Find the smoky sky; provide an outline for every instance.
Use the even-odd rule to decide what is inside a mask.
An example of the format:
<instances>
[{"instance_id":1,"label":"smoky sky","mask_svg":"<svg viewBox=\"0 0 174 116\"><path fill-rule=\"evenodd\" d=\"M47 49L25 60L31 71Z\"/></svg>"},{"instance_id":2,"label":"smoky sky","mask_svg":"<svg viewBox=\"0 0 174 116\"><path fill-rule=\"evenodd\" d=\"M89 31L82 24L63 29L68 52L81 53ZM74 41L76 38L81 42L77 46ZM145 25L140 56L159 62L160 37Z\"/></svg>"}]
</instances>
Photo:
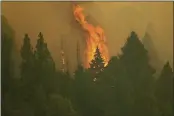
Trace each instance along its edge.
<instances>
[{"instance_id":1,"label":"smoky sky","mask_svg":"<svg viewBox=\"0 0 174 116\"><path fill-rule=\"evenodd\" d=\"M172 54L173 46L173 2L77 2L77 4L81 5L84 9L85 14L90 22L95 25L100 25L104 29L107 39L107 43L109 51L110 56L116 55L120 52L120 48L123 46L131 31L136 31L141 40L146 32L150 33L153 42L159 54L160 58L164 61L168 60L173 63L173 58ZM81 54L83 57L83 51L85 39L83 35L83 31L74 19L73 15L72 6L72 2L2 2L2 14L8 19L9 23L15 31L15 37L17 49L20 50L21 45L23 41L24 34L28 33L31 39L34 48L36 42L38 33L42 32L54 59L58 65L60 61L60 43L61 38L64 38L64 47L67 55L67 59L71 59L69 62L70 68L73 69L76 63L76 49L77 39L81 44ZM149 24L151 25L149 29Z\"/></svg>"}]
</instances>

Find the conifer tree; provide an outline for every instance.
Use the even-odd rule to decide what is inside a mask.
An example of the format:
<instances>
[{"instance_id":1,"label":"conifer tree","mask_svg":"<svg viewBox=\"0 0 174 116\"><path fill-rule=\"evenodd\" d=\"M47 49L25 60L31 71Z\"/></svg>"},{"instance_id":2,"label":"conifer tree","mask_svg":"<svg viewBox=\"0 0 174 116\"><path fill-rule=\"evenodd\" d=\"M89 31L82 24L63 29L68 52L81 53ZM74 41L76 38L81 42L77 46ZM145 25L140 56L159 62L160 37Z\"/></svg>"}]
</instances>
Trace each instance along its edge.
<instances>
[{"instance_id":1,"label":"conifer tree","mask_svg":"<svg viewBox=\"0 0 174 116\"><path fill-rule=\"evenodd\" d=\"M126 68L127 73L129 73L129 77L131 78L133 83L138 86L140 85L149 86L149 90L151 88L150 86L150 82L153 82L154 78L151 76L153 75L155 71L149 64L148 52L147 51L144 47L140 40L135 32L131 32L131 36L128 38L126 43L122 49L122 55L120 55L120 59L122 63L122 64L126 66L125 68Z\"/></svg>"},{"instance_id":2,"label":"conifer tree","mask_svg":"<svg viewBox=\"0 0 174 116\"><path fill-rule=\"evenodd\" d=\"M94 59L91 61L90 65L90 69L93 75L94 74L95 75L101 73L104 69L104 61L102 57L101 58L101 54L98 47L97 46L96 51L94 55Z\"/></svg>"},{"instance_id":3,"label":"conifer tree","mask_svg":"<svg viewBox=\"0 0 174 116\"><path fill-rule=\"evenodd\" d=\"M122 51L122 55L120 55L120 59L121 63L124 67L125 73L127 74L127 78L131 81L132 90L133 90L131 94L134 96L134 110L132 110L134 113L134 115L149 116L153 116L154 114L154 96L153 92L154 92L153 88L154 84L154 79L153 75L155 71L149 64L148 52L147 51L144 47L140 40L135 32L131 32L131 34L123 48L121 49Z\"/></svg>"},{"instance_id":4,"label":"conifer tree","mask_svg":"<svg viewBox=\"0 0 174 116\"><path fill-rule=\"evenodd\" d=\"M52 91L51 86L52 86L51 81L52 83L55 73L55 64L47 47L47 45L44 41L44 38L41 32L40 32L38 36L39 37L37 41L35 53L34 52L35 58L35 70L37 74L37 78L39 83L43 86L44 86L44 87L47 92Z\"/></svg>"},{"instance_id":5,"label":"conifer tree","mask_svg":"<svg viewBox=\"0 0 174 116\"><path fill-rule=\"evenodd\" d=\"M47 45L44 40L44 38L41 32L40 32L38 36L38 38L36 46L34 53L34 70L33 72L35 76L35 80L36 86L34 92L34 97L33 102L34 106L33 107L35 111L35 115L39 115L46 116L46 109L47 98L48 100L50 95L54 90L54 81L55 69L55 65L50 53L47 47Z\"/></svg>"},{"instance_id":6,"label":"conifer tree","mask_svg":"<svg viewBox=\"0 0 174 116\"><path fill-rule=\"evenodd\" d=\"M161 74L158 79L157 81L156 88L156 95L159 108L161 115L168 116L172 116L173 114L172 110L173 104L173 76L172 67L171 69L170 65L168 61L164 66L161 72Z\"/></svg>"},{"instance_id":7,"label":"conifer tree","mask_svg":"<svg viewBox=\"0 0 174 116\"><path fill-rule=\"evenodd\" d=\"M31 42L30 44L30 39L28 35L29 34L25 34L25 35L22 47L21 48L22 65L21 68L21 76L22 78L25 82L29 81L28 82L32 79L34 75L32 75L34 70L33 71L34 65L34 57Z\"/></svg>"},{"instance_id":8,"label":"conifer tree","mask_svg":"<svg viewBox=\"0 0 174 116\"><path fill-rule=\"evenodd\" d=\"M36 71L34 69L34 56L32 46L30 42L30 38L29 38L28 34L25 34L23 41L23 44L20 51L22 59L21 70L21 74L22 86L21 88L22 92L21 90L22 99L27 100L25 101L30 101L32 100L34 96L32 95L35 93L33 93L36 88L35 89L35 85L37 85L35 78L36 77L34 73L32 72Z\"/></svg>"}]
</instances>

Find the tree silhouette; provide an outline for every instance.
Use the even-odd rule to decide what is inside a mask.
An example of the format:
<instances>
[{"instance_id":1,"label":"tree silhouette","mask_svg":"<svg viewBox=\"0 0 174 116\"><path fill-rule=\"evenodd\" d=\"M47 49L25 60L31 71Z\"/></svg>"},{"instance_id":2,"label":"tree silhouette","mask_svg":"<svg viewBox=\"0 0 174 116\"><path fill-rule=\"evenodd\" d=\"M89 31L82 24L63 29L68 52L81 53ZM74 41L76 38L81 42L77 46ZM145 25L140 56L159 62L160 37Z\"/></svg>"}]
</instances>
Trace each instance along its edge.
<instances>
[{"instance_id":1,"label":"tree silhouette","mask_svg":"<svg viewBox=\"0 0 174 116\"><path fill-rule=\"evenodd\" d=\"M49 99L50 94L54 92L54 87L55 69L55 64L47 47L47 45L44 41L44 39L42 33L40 32L38 36L39 37L37 41L36 48L35 53L34 51L35 61L35 71L36 77L37 89L35 91L35 103L36 103L34 107L35 107L36 111L35 110L36 115L40 115L45 116L46 114L46 100Z\"/></svg>"},{"instance_id":2,"label":"tree silhouette","mask_svg":"<svg viewBox=\"0 0 174 116\"><path fill-rule=\"evenodd\" d=\"M14 88L13 78L14 76L14 63L12 58L12 54L14 45L14 39L15 33L14 31L9 24L7 19L2 15L1 16L1 27L2 25L1 34L1 43L2 41L1 48L1 79L2 84L1 95L2 93L1 101L2 111L2 115L8 115L8 112L5 106L5 104L8 102L4 102L9 99L6 97L8 93L12 91L12 88Z\"/></svg>"},{"instance_id":3,"label":"tree silhouette","mask_svg":"<svg viewBox=\"0 0 174 116\"><path fill-rule=\"evenodd\" d=\"M33 72L35 71L34 62L34 56L32 46L30 42L30 38L29 38L28 34L25 34L22 47L21 46L21 51L20 51L22 59L21 69L21 73L22 87L20 89L22 90L20 94L22 99L29 102L33 102L35 92L34 94L34 92L36 88L35 88L37 84L36 81L36 77L34 73Z\"/></svg>"},{"instance_id":4,"label":"tree silhouette","mask_svg":"<svg viewBox=\"0 0 174 116\"><path fill-rule=\"evenodd\" d=\"M157 81L156 88L156 95L158 103L159 109L161 113L161 115L170 116L174 115L173 114L172 108L173 106L173 93L172 95L173 91L173 76L172 67L171 69L170 65L168 61L164 66L161 72L161 74L158 79Z\"/></svg>"},{"instance_id":5,"label":"tree silhouette","mask_svg":"<svg viewBox=\"0 0 174 116\"><path fill-rule=\"evenodd\" d=\"M155 71L149 63L149 59L148 54L150 49L147 51L135 32L132 31L125 44L121 49L122 53L121 55L111 57L111 58L106 67L105 66L104 60L101 55L99 48L97 46L95 53L94 58L90 63L90 69L85 69L80 65L79 65L72 78L68 72L64 72L56 71L53 59L41 32L39 33L37 42L34 52L28 34L25 34L23 40L23 44L20 51L22 59L21 70L21 79L12 79L13 75L11 68L12 61L11 60L11 55L13 44L14 32L3 18L3 29L1 30L2 34L2 82L2 115L4 116L8 115L41 116L55 116L59 115L64 116L134 116L173 116L173 94L172 96L173 88L172 89L173 81L173 72L168 61L164 66L158 79L155 81L154 75ZM149 38L147 34L145 38Z\"/></svg>"},{"instance_id":6,"label":"tree silhouette","mask_svg":"<svg viewBox=\"0 0 174 116\"><path fill-rule=\"evenodd\" d=\"M154 90L152 89L154 85L154 79L153 75L155 71L149 64L148 52L147 51L144 47L140 40L135 32L131 32L131 34L124 46L121 50L122 50L122 55L120 55L120 59L122 64L123 64L128 78L130 79L133 91L132 90L132 95L134 95L134 110L132 110L135 114L133 115L149 116L153 116L154 114L154 96L153 94Z\"/></svg>"},{"instance_id":7,"label":"tree silhouette","mask_svg":"<svg viewBox=\"0 0 174 116\"><path fill-rule=\"evenodd\" d=\"M12 81L11 81L13 73L12 67L13 68L12 56L12 52L14 40L13 41L14 37L14 31L9 24L7 20L4 16L1 16L2 20L1 24L2 24L1 36L2 40L1 52L2 56L2 62L1 60L2 66L1 64L2 68L2 76L1 74L2 78L2 91L2 95L6 94L5 93L3 93L8 91Z\"/></svg>"},{"instance_id":8,"label":"tree silhouette","mask_svg":"<svg viewBox=\"0 0 174 116\"><path fill-rule=\"evenodd\" d=\"M133 80L134 84L135 85L139 84L143 86L143 85L145 84L145 85L145 86L149 85L150 89L151 88L149 84L148 85L149 82L153 81L154 78L151 76L153 75L155 71L149 64L149 59L147 54L148 54L147 50L146 50L135 32L131 32L131 36L128 38L126 43L122 49L122 55L120 55L120 59L124 66L125 64L126 68L128 74L129 72L129 77ZM145 83L148 82L147 83L146 85ZM146 80L147 80L149 81L145 81Z\"/></svg>"},{"instance_id":9,"label":"tree silhouette","mask_svg":"<svg viewBox=\"0 0 174 116\"><path fill-rule=\"evenodd\" d=\"M38 80L39 78L40 82L44 82L41 84L45 83L43 84L49 83L50 76L51 78L54 75L55 71L55 64L47 47L47 45L44 41L44 39L42 33L40 32L38 36L40 38L37 41L35 53L34 52L35 58L35 65L36 65L35 69L37 72Z\"/></svg>"},{"instance_id":10,"label":"tree silhouette","mask_svg":"<svg viewBox=\"0 0 174 116\"><path fill-rule=\"evenodd\" d=\"M102 57L101 58L101 54L98 47L97 46L96 51L94 55L94 59L93 59L90 64L90 68L89 69L94 76L94 82L96 78L97 80L96 76L101 73L104 69L104 61Z\"/></svg>"},{"instance_id":11,"label":"tree silhouette","mask_svg":"<svg viewBox=\"0 0 174 116\"><path fill-rule=\"evenodd\" d=\"M30 39L28 35L29 34L25 34L24 40L23 42L23 46L21 48L22 66L21 67L21 76L24 81L27 82L27 81L30 82L30 78L31 79L35 76L32 74L34 70L33 71L34 65L34 56L31 43L30 44Z\"/></svg>"}]
</instances>

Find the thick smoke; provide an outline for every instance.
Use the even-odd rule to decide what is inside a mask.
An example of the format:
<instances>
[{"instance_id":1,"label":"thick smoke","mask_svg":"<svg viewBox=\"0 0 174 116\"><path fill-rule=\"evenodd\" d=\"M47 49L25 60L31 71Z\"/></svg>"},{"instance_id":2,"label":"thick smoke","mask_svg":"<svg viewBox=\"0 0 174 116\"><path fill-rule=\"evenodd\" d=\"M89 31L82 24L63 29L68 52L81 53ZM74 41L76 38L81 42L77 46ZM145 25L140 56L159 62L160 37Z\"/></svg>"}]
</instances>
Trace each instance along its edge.
<instances>
[{"instance_id":1,"label":"thick smoke","mask_svg":"<svg viewBox=\"0 0 174 116\"><path fill-rule=\"evenodd\" d=\"M89 21L95 25L100 25L104 29L107 39L108 46L109 52L111 56L116 55L120 52L120 48L124 45L125 41L129 35L132 30L136 31L139 37L143 38L146 31L146 28L149 22L153 23L154 29L158 35L158 37L152 36L152 38L162 60L165 61L169 59L172 63L172 51L173 29L172 24L173 26L173 9L172 2L143 2L145 3L139 2L78 2L78 4L85 8L85 13L88 17ZM69 60L70 69L75 69L76 65L76 48L77 40L81 41L81 49L84 49L84 34L79 25L75 21L72 12L72 2L2 2L2 12L16 32L16 45L19 52L23 40L24 34L28 32L32 42L34 48L36 43L38 33L41 32L44 34L45 40L48 44L48 46L56 63L58 68L60 61L60 44L61 36L64 35L66 39L65 46L65 50ZM84 55L81 53L82 57Z\"/></svg>"}]
</instances>

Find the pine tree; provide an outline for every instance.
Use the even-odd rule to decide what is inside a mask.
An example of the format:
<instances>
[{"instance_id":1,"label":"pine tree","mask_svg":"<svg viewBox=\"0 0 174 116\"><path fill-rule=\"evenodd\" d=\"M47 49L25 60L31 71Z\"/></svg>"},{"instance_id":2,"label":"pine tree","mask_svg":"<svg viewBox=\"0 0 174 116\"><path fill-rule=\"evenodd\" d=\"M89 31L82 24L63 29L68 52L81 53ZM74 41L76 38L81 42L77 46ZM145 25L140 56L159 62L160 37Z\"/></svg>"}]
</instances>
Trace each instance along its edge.
<instances>
[{"instance_id":1,"label":"pine tree","mask_svg":"<svg viewBox=\"0 0 174 116\"><path fill-rule=\"evenodd\" d=\"M26 82L30 82L30 80L35 76L33 75L32 74L34 70L33 71L34 65L34 56L31 43L30 44L30 39L28 35L29 34L25 34L24 40L23 42L23 46L21 48L22 66L21 67L21 75L22 79Z\"/></svg>"},{"instance_id":2,"label":"pine tree","mask_svg":"<svg viewBox=\"0 0 174 116\"><path fill-rule=\"evenodd\" d=\"M138 86L141 85L147 86L149 85L149 89L151 88L149 84L150 84L149 82L153 81L155 79L151 76L153 75L155 71L149 64L149 59L147 50L144 47L144 46L139 39L136 33L135 32L131 32L131 36L128 38L126 43L122 49L122 55L120 55L120 59L122 63L122 64L126 66L126 69L129 74L129 76L132 80L133 84ZM147 80L149 81L144 81Z\"/></svg>"},{"instance_id":3,"label":"pine tree","mask_svg":"<svg viewBox=\"0 0 174 116\"><path fill-rule=\"evenodd\" d=\"M51 82L55 80L53 80L55 73L55 64L47 47L47 45L44 41L44 38L41 32L40 32L38 36L40 38L37 41L35 53L34 52L35 58L35 70L37 74L37 79L39 80L37 80L43 87L44 85L44 87L47 92L52 91L51 86L52 86Z\"/></svg>"},{"instance_id":4,"label":"pine tree","mask_svg":"<svg viewBox=\"0 0 174 116\"><path fill-rule=\"evenodd\" d=\"M21 88L22 92L21 90L22 99L26 101L30 101L31 102L34 96L33 97L34 91L36 89L35 87L37 84L35 78L36 77L34 73L32 72L36 71L34 69L34 56L32 46L30 42L30 38L29 38L28 34L25 34L22 47L21 46L21 51L20 51L22 59L21 70L21 74L22 86Z\"/></svg>"},{"instance_id":5,"label":"pine tree","mask_svg":"<svg viewBox=\"0 0 174 116\"><path fill-rule=\"evenodd\" d=\"M39 33L38 37L40 38L37 40L36 50L35 53L35 57L38 68L39 67L41 68L37 70L39 70L43 73L39 73L43 75L44 75L44 70L45 72L46 70L45 74L47 72L52 72L50 71L54 72L55 70L55 64L52 57L51 56L51 55L47 47L47 45L44 41L44 39L42 33Z\"/></svg>"},{"instance_id":6,"label":"pine tree","mask_svg":"<svg viewBox=\"0 0 174 116\"><path fill-rule=\"evenodd\" d=\"M154 79L153 75L155 71L149 64L148 52L147 51L144 47L140 40L135 32L131 32L131 34L123 48L121 49L122 51L122 55L120 55L120 59L121 63L124 67L125 73L127 74L127 78L131 81L132 93L131 93L134 97L134 111L133 109L134 115L149 116L153 116L154 114L154 97L153 92L154 92L153 88L154 84Z\"/></svg>"},{"instance_id":7,"label":"pine tree","mask_svg":"<svg viewBox=\"0 0 174 116\"><path fill-rule=\"evenodd\" d=\"M35 94L33 101L34 101L34 105L33 107L35 111L35 115L40 115L45 116L46 114L46 100L49 99L50 94L54 92L54 84L55 68L55 64L47 47L47 45L44 40L44 38L41 32L40 32L38 36L38 38L35 51L34 52L34 69L35 77L36 89L34 90Z\"/></svg>"},{"instance_id":8,"label":"pine tree","mask_svg":"<svg viewBox=\"0 0 174 116\"><path fill-rule=\"evenodd\" d=\"M96 51L94 57L95 58L91 61L90 65L90 69L93 75L94 74L95 75L101 73L104 69L104 61L102 57L101 58L101 54L98 47L97 46Z\"/></svg>"},{"instance_id":9,"label":"pine tree","mask_svg":"<svg viewBox=\"0 0 174 116\"><path fill-rule=\"evenodd\" d=\"M157 81L156 88L156 95L158 103L159 109L161 113L161 115L168 116L172 116L173 114L172 110L173 100L173 76L172 67L171 69L170 65L168 61L164 66L161 72L161 74Z\"/></svg>"}]
</instances>

